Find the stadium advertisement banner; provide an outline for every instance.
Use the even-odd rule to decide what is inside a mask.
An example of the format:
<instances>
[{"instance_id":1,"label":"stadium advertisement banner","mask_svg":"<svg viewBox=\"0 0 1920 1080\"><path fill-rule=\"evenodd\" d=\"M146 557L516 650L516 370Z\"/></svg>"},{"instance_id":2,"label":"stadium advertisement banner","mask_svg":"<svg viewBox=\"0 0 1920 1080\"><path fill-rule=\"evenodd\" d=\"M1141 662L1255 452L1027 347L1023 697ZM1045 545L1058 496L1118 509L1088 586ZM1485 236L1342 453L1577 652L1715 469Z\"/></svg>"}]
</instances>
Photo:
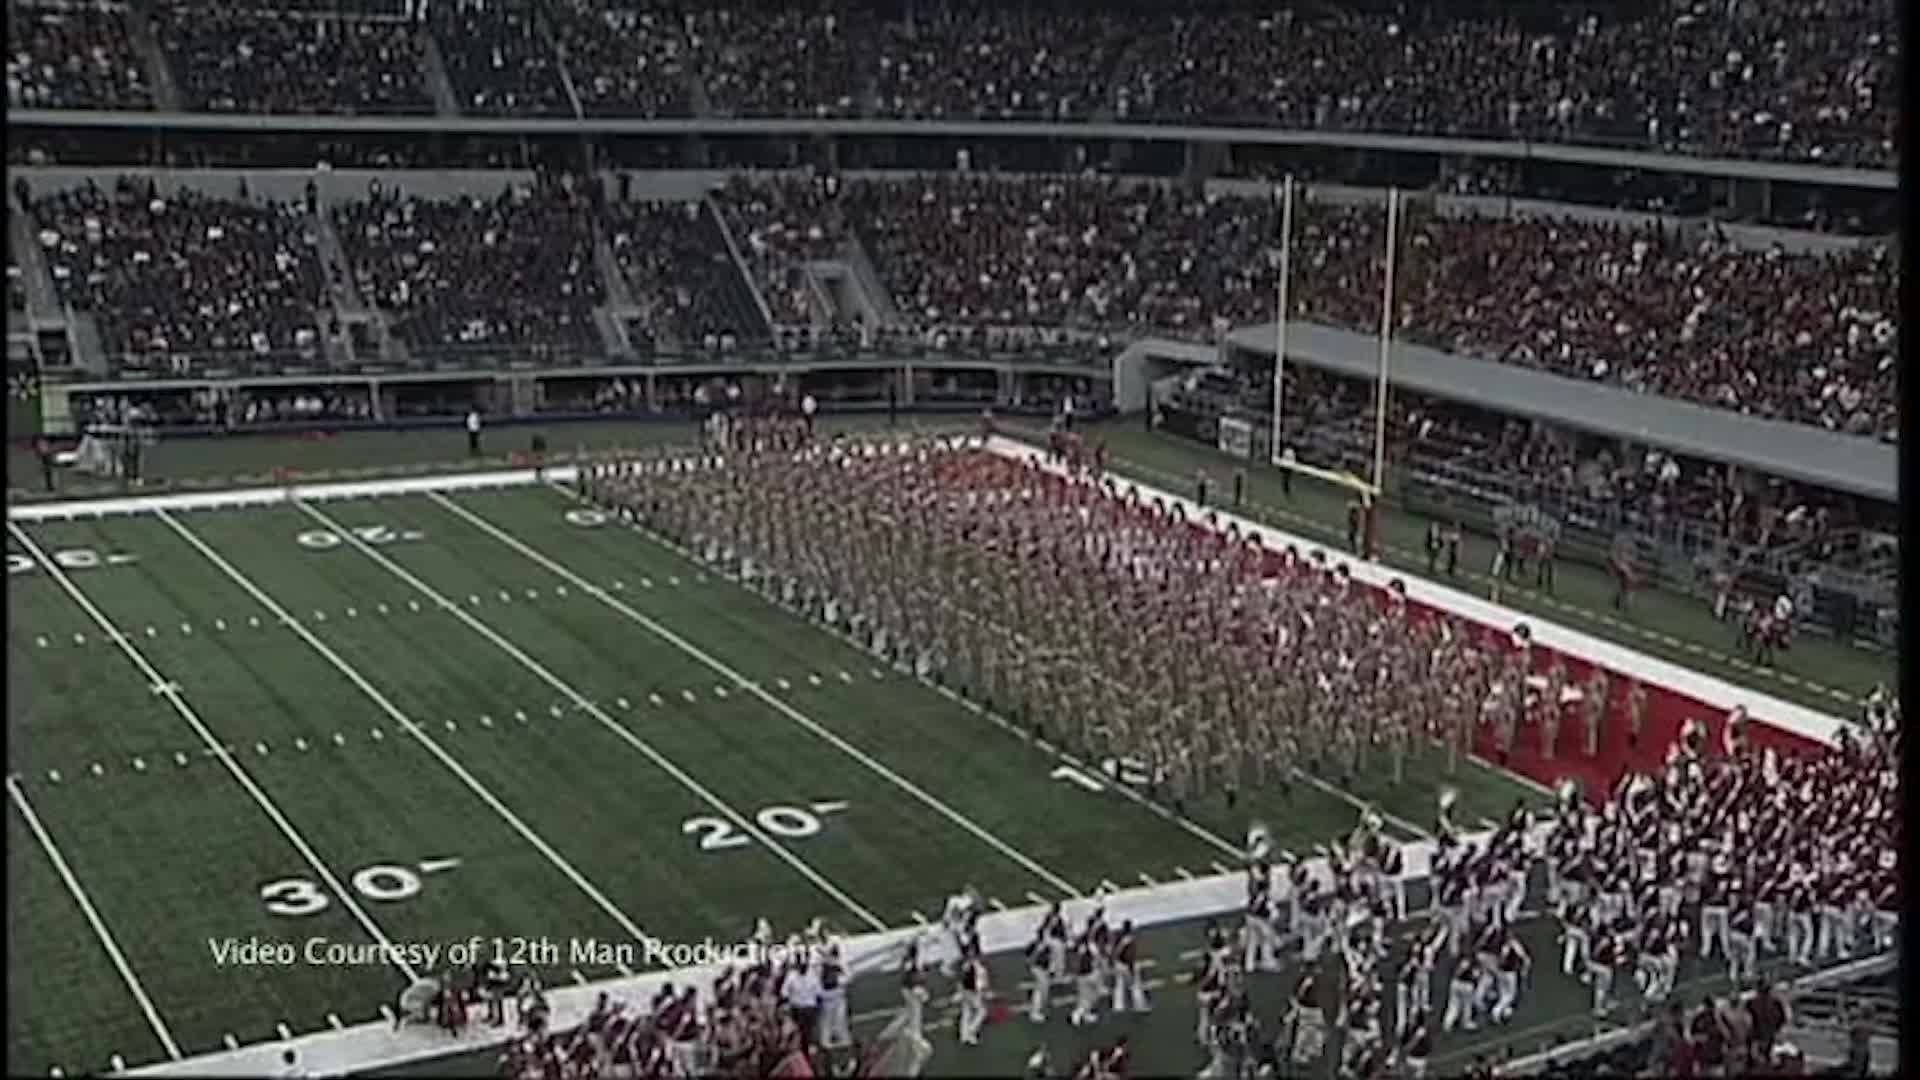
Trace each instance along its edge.
<instances>
[{"instance_id":1,"label":"stadium advertisement banner","mask_svg":"<svg viewBox=\"0 0 1920 1080\"><path fill-rule=\"evenodd\" d=\"M1217 446L1219 450L1243 459L1251 459L1253 451L1253 426L1246 421L1234 418L1222 417L1218 422Z\"/></svg>"}]
</instances>

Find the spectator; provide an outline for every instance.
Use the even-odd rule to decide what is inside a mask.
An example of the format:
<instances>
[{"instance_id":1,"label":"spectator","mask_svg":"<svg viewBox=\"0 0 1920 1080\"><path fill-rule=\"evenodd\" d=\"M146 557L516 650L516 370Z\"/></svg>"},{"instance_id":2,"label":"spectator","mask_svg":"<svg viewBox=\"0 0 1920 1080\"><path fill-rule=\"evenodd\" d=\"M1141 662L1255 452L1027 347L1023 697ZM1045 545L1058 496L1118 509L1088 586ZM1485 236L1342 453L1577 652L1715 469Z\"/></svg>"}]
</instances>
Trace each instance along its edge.
<instances>
[{"instance_id":1,"label":"spectator","mask_svg":"<svg viewBox=\"0 0 1920 1080\"><path fill-rule=\"evenodd\" d=\"M9 3L7 9L7 76L9 109L103 109L124 111L152 109L154 98L127 20L127 9L99 4Z\"/></svg>"},{"instance_id":2,"label":"spectator","mask_svg":"<svg viewBox=\"0 0 1920 1080\"><path fill-rule=\"evenodd\" d=\"M190 109L288 114L320 112L367 113L431 113L434 104L426 83L426 52L411 23L351 18L316 17L298 18L260 13L197 0L175 0L157 11L156 34Z\"/></svg>"}]
</instances>

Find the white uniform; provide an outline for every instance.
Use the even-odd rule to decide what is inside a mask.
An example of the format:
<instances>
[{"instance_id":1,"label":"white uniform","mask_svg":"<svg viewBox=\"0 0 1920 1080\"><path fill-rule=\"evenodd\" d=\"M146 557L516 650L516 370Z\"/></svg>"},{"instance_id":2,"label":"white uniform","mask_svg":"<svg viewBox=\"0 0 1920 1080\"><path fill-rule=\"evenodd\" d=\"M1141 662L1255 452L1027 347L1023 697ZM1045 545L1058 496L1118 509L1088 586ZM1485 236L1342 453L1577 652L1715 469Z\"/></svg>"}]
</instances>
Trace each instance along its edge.
<instances>
[{"instance_id":1,"label":"white uniform","mask_svg":"<svg viewBox=\"0 0 1920 1080\"><path fill-rule=\"evenodd\" d=\"M942 962L942 973L952 978L957 971L973 909L973 897L966 892L950 897L943 912L941 925L946 935L950 953Z\"/></svg>"},{"instance_id":2,"label":"white uniform","mask_svg":"<svg viewBox=\"0 0 1920 1080\"><path fill-rule=\"evenodd\" d=\"M988 983L988 969L982 960L970 959L962 965L960 975L960 992L959 1041L966 1045L978 1045L980 1031L986 1019L986 1006Z\"/></svg>"},{"instance_id":3,"label":"white uniform","mask_svg":"<svg viewBox=\"0 0 1920 1080\"><path fill-rule=\"evenodd\" d=\"M837 963L829 961L823 968L821 977L819 1042L821 1046L832 1049L848 1046L851 1042L847 994L847 976Z\"/></svg>"}]
</instances>

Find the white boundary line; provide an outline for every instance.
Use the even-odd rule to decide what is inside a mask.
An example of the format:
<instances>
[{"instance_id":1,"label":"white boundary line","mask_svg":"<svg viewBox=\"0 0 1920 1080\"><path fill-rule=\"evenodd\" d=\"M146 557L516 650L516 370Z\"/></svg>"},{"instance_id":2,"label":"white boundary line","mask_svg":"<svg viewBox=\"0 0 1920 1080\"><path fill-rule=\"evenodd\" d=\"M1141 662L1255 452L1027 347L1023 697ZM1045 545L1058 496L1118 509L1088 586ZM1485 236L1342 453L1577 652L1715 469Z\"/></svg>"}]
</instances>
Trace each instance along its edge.
<instances>
[{"instance_id":1,"label":"white boundary line","mask_svg":"<svg viewBox=\"0 0 1920 1080\"><path fill-rule=\"evenodd\" d=\"M1536 643L1680 691L1716 709L1728 710L1740 704L1758 721L1831 746L1845 720L1647 654L1419 577L1352 557L1315 541L1216 509L1222 524L1232 522L1261 536L1270 548L1296 545L1303 551L1324 550L1348 566L1355 579L1380 587L1396 577L1405 582L1410 598L1485 626L1507 629L1524 620L1532 629ZM8 521L32 523L145 512L160 508L174 510L223 509L286 504L288 499L333 499L476 490L575 480L578 470L571 465L550 467L538 476L530 469L377 480L250 488L9 506ZM1187 508L1191 520L1200 521L1190 500L1114 471L1107 475L1122 491L1134 486L1146 497L1160 497ZM1040 450L1019 441L995 435L986 443L991 451L1014 458L1044 458Z\"/></svg>"},{"instance_id":2,"label":"white boundary line","mask_svg":"<svg viewBox=\"0 0 1920 1080\"><path fill-rule=\"evenodd\" d=\"M31 806L17 780L9 776L5 782L7 792L99 941L169 1058L181 1061L182 1053L173 1036L119 947L116 940Z\"/></svg>"},{"instance_id":3,"label":"white boundary line","mask_svg":"<svg viewBox=\"0 0 1920 1080\"><path fill-rule=\"evenodd\" d=\"M280 810L227 749L206 726L180 693L177 685L161 674L24 531L17 523L9 522L9 531L77 605L85 611L148 680L152 693L163 697L200 738L210 754L220 761L367 933L409 984L418 981L419 976L400 951Z\"/></svg>"},{"instance_id":4,"label":"white boundary line","mask_svg":"<svg viewBox=\"0 0 1920 1080\"><path fill-rule=\"evenodd\" d=\"M161 508L153 514L291 630L412 736L453 775L535 849L593 903L633 939L645 943L651 940L641 927L407 715L307 627L219 553Z\"/></svg>"},{"instance_id":5,"label":"white boundary line","mask_svg":"<svg viewBox=\"0 0 1920 1080\"><path fill-rule=\"evenodd\" d=\"M484 533L570 583L748 693L768 707L846 755L1031 874L1072 897L1084 895L1081 890L950 806L768 691L726 663L552 559L477 514L436 492L426 497Z\"/></svg>"},{"instance_id":6,"label":"white boundary line","mask_svg":"<svg viewBox=\"0 0 1920 1080\"><path fill-rule=\"evenodd\" d=\"M885 923L841 889L678 766L528 654L478 618L311 505L297 500L294 507L343 537L347 543L425 596L570 700L577 708L598 720L602 726L635 749L809 881L872 929L884 929Z\"/></svg>"}]
</instances>

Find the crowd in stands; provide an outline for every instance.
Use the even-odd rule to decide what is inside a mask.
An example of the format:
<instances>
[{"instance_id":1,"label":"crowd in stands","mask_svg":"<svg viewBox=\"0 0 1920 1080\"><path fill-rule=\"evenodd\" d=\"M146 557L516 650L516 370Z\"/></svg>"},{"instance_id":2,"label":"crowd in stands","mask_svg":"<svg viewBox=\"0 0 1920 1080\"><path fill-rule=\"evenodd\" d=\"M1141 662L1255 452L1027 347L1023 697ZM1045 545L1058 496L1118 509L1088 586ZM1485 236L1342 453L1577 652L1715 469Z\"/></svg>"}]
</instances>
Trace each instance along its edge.
<instances>
[{"instance_id":1,"label":"crowd in stands","mask_svg":"<svg viewBox=\"0 0 1920 1080\"><path fill-rule=\"evenodd\" d=\"M775 324L807 324L812 321L807 282L801 263L836 258L845 229L833 197L839 186L835 177L821 179L784 173L751 180L741 176L731 179L724 190L722 203L745 263L769 307Z\"/></svg>"},{"instance_id":2,"label":"crowd in stands","mask_svg":"<svg viewBox=\"0 0 1920 1080\"><path fill-rule=\"evenodd\" d=\"M1717 234L1564 219L1455 218L1410 211L1402 225L1396 278L1397 336L1457 352L1849 433L1891 437L1896 430L1897 272L1891 253L1875 245L1822 255L1742 248ZM887 287L906 316L920 323L1037 324L1208 337L1273 317L1279 212L1270 198L1188 194L1166 187L1082 178L992 178L947 173L901 181L851 181L841 213L855 223ZM1289 290L1293 316L1377 334L1385 259L1385 212L1379 204L1308 203L1296 215Z\"/></svg>"},{"instance_id":3,"label":"crowd in stands","mask_svg":"<svg viewBox=\"0 0 1920 1080\"><path fill-rule=\"evenodd\" d=\"M865 64L871 61L873 16L852 9L714 7L689 16L689 43L698 60L697 74L714 110L724 115L761 116L853 117L864 114L869 85Z\"/></svg>"},{"instance_id":4,"label":"crowd in stands","mask_svg":"<svg viewBox=\"0 0 1920 1080\"><path fill-rule=\"evenodd\" d=\"M1489 14L1268 10L1162 14L1057 14L1010 6L903 17L853 2L790 11L727 6L688 11L565 0L547 14L498 0L447 0L428 11L461 107L479 114L570 114L567 76L589 111L661 115L690 113L697 80L714 109L729 114L942 118L1028 116L1248 123L1274 126L1624 144L1661 151L1890 168L1897 156L1898 6L1889 0L1705 0L1622 14L1575 8ZM211 15L197 46L174 51L175 69L192 82L218 35L244 29L244 55L218 62L237 82L197 97L250 109L297 103L296 111L364 107L401 92L415 105L421 67L404 23L347 28L329 20L274 32L250 15ZM121 8L10 5L10 103L43 107L151 107ZM350 73L325 69L328 55L358 64ZM343 31L324 44L313 39L327 25ZM256 78L277 69L311 78Z\"/></svg>"},{"instance_id":5,"label":"crowd in stands","mask_svg":"<svg viewBox=\"0 0 1920 1080\"><path fill-rule=\"evenodd\" d=\"M546 6L546 18L569 70L583 112L588 116L611 115L648 118L691 114L689 87L693 76L686 41L671 12L608 6L593 0L564 0Z\"/></svg>"},{"instance_id":6,"label":"crowd in stands","mask_svg":"<svg viewBox=\"0 0 1920 1080\"><path fill-rule=\"evenodd\" d=\"M563 184L543 182L532 186L515 184L490 200L471 195L436 199L376 188L368 198L335 207L334 222L362 298L393 315L399 335L410 344L483 346L531 343L580 347L598 342L591 309L604 301L604 286L594 258L594 202Z\"/></svg>"},{"instance_id":7,"label":"crowd in stands","mask_svg":"<svg viewBox=\"0 0 1920 1080\"><path fill-rule=\"evenodd\" d=\"M9 2L6 9L8 109L78 108L124 110L147 109L153 107L153 92L128 22L129 14L124 7L79 3L33 4Z\"/></svg>"},{"instance_id":8,"label":"crowd in stands","mask_svg":"<svg viewBox=\"0 0 1920 1080\"><path fill-rule=\"evenodd\" d=\"M544 32L539 9L507 0L445 0L430 5L432 25L456 100L463 112L488 116L572 115L574 111L561 72L560 62Z\"/></svg>"},{"instance_id":9,"label":"crowd in stands","mask_svg":"<svg viewBox=\"0 0 1920 1080\"><path fill-rule=\"evenodd\" d=\"M109 191L91 182L33 200L33 214L48 271L64 302L98 317L102 341L109 352L176 353L253 352L314 349L320 337L315 305L323 301L324 285L313 231L299 204L221 198L186 189L162 197L150 178L124 177Z\"/></svg>"},{"instance_id":10,"label":"crowd in stands","mask_svg":"<svg viewBox=\"0 0 1920 1080\"><path fill-rule=\"evenodd\" d=\"M757 316L742 310L739 273L709 212L700 202L614 203L608 207L607 227L613 258L642 314L628 322L629 345L642 352L667 344L708 349L731 349L743 340L765 336Z\"/></svg>"},{"instance_id":11,"label":"crowd in stands","mask_svg":"<svg viewBox=\"0 0 1920 1080\"><path fill-rule=\"evenodd\" d=\"M157 9L155 31L188 108L215 112L320 113L424 113L433 111L433 99L427 84L425 49L411 22L329 17L292 18L228 4L174 1Z\"/></svg>"}]
</instances>

